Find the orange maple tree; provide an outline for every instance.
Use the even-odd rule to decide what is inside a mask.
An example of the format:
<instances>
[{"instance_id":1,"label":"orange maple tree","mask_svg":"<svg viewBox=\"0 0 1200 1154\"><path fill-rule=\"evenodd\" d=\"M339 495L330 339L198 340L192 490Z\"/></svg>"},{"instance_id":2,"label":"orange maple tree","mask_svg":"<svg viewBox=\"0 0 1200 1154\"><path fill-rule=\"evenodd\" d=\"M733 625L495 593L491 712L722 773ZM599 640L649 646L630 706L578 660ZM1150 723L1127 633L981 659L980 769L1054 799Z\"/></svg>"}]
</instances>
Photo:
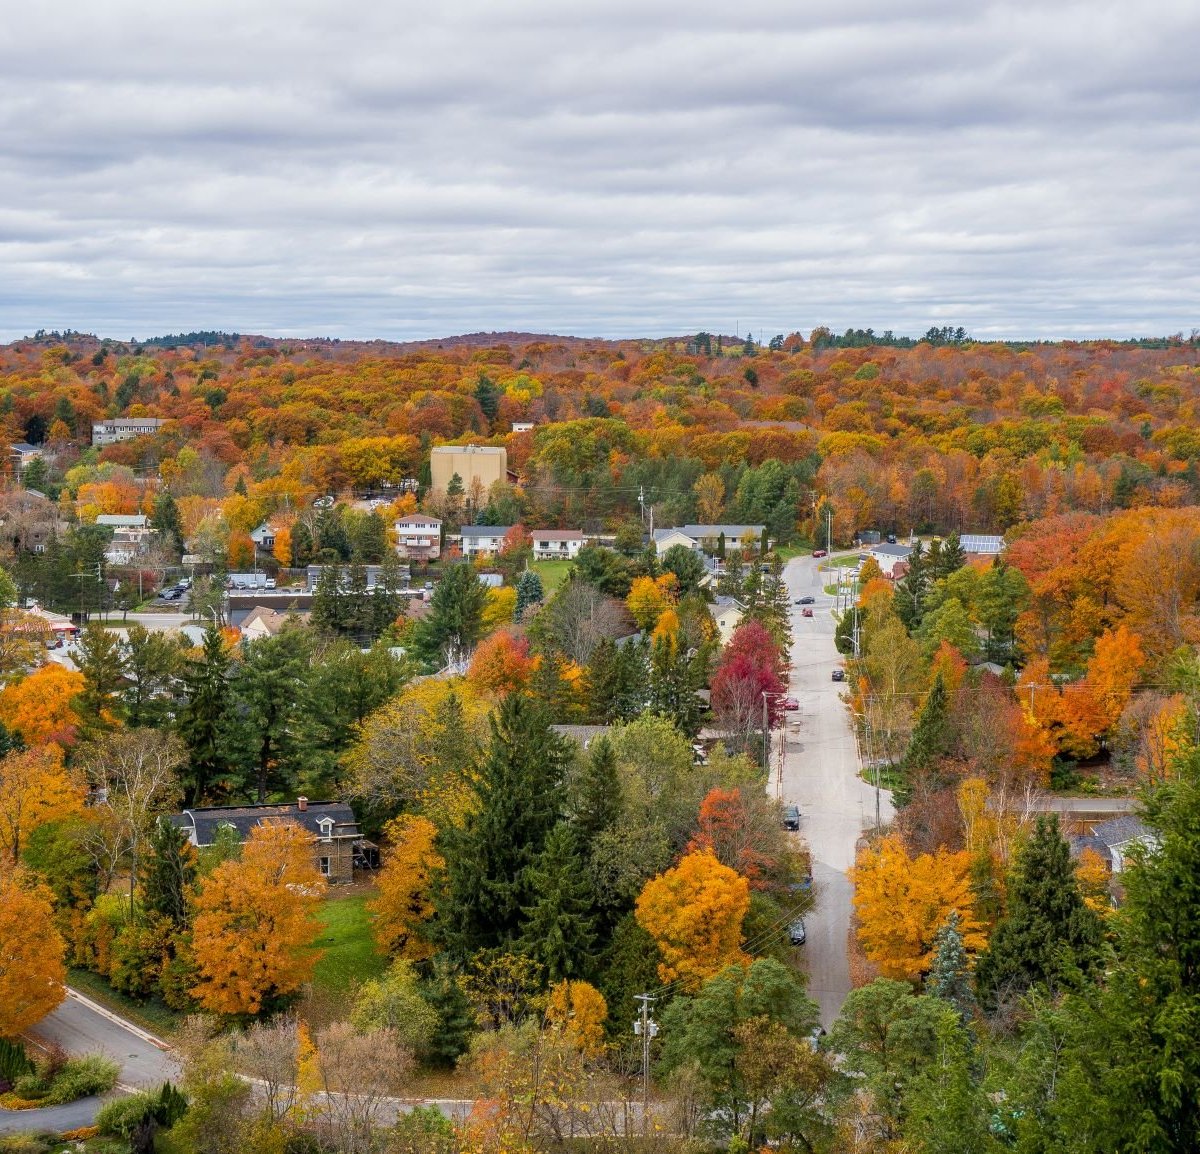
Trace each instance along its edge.
<instances>
[{"instance_id":1,"label":"orange maple tree","mask_svg":"<svg viewBox=\"0 0 1200 1154\"><path fill-rule=\"evenodd\" d=\"M0 857L13 867L19 862L21 852L30 834L39 826L82 813L87 789L77 775L64 767L61 751L53 744L34 749L9 753L0 762Z\"/></svg>"},{"instance_id":2,"label":"orange maple tree","mask_svg":"<svg viewBox=\"0 0 1200 1154\"><path fill-rule=\"evenodd\" d=\"M685 990L694 991L707 979L728 965L749 961L741 949L742 924L749 907L749 884L746 878L721 863L709 852L687 853L675 867L647 882L635 905L636 920L655 939L663 959L658 966L659 977L665 982L679 981Z\"/></svg>"},{"instance_id":3,"label":"orange maple tree","mask_svg":"<svg viewBox=\"0 0 1200 1154\"><path fill-rule=\"evenodd\" d=\"M315 864L312 835L293 822L270 822L254 827L244 847L241 859L222 863L204 881L194 903L193 948L200 981L190 991L204 1009L218 1014L257 1014L275 998L296 993L310 976L319 954L311 948L321 930L316 914L326 884Z\"/></svg>"},{"instance_id":4,"label":"orange maple tree","mask_svg":"<svg viewBox=\"0 0 1200 1154\"><path fill-rule=\"evenodd\" d=\"M914 980L927 972L933 960L934 938L952 911L959 913L965 949L974 954L987 943L981 924L973 915L974 900L970 879L971 856L968 852L950 853L940 848L937 853L910 857L898 835L888 835L875 846L862 850L850 875L855 886L854 905L858 920L858 937L868 958L889 978Z\"/></svg>"},{"instance_id":5,"label":"orange maple tree","mask_svg":"<svg viewBox=\"0 0 1200 1154\"><path fill-rule=\"evenodd\" d=\"M528 638L518 638L506 630L499 630L479 644L473 656L467 675L468 682L479 692L501 697L515 691L524 691L537 664L537 659L530 656Z\"/></svg>"},{"instance_id":6,"label":"orange maple tree","mask_svg":"<svg viewBox=\"0 0 1200 1154\"><path fill-rule=\"evenodd\" d=\"M65 995L66 972L63 962L65 945L55 925L50 897L43 888L27 885L20 872L14 871L0 877L0 1038L15 1038L39 1021L62 1001Z\"/></svg>"},{"instance_id":7,"label":"orange maple tree","mask_svg":"<svg viewBox=\"0 0 1200 1154\"><path fill-rule=\"evenodd\" d=\"M597 1057L604 1051L604 1024L608 1015L607 1003L602 994L587 981L562 980L550 989L546 1013L547 1021L562 1030L588 1056Z\"/></svg>"},{"instance_id":8,"label":"orange maple tree","mask_svg":"<svg viewBox=\"0 0 1200 1154\"><path fill-rule=\"evenodd\" d=\"M421 816L405 814L387 823L383 835L391 846L377 880L378 895L367 907L373 918L373 932L380 949L392 956L419 962L433 955L433 947L419 936L418 930L434 911L430 896L430 875L444 866L444 860L434 847L437 830L432 822Z\"/></svg>"},{"instance_id":9,"label":"orange maple tree","mask_svg":"<svg viewBox=\"0 0 1200 1154\"><path fill-rule=\"evenodd\" d=\"M6 686L0 694L0 721L12 732L19 733L27 746L37 746L52 742L65 746L74 743L80 720L71 706L86 685L83 675L54 662L48 662L19 682Z\"/></svg>"},{"instance_id":10,"label":"orange maple tree","mask_svg":"<svg viewBox=\"0 0 1200 1154\"><path fill-rule=\"evenodd\" d=\"M766 889L768 872L778 863L763 849L741 788L723 789L715 787L704 797L699 810L697 831L688 845L688 852L710 852L723 864L733 869L746 878L752 889Z\"/></svg>"}]
</instances>

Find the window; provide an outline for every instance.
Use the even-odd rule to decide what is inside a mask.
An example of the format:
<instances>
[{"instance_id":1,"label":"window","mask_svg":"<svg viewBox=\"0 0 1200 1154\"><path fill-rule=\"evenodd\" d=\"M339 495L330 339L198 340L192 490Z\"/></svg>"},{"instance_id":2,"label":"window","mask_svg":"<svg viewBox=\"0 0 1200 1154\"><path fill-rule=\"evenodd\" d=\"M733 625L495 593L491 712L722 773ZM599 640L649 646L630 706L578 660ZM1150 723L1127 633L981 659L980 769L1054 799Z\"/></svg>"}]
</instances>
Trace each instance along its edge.
<instances>
[{"instance_id":1,"label":"window","mask_svg":"<svg viewBox=\"0 0 1200 1154\"><path fill-rule=\"evenodd\" d=\"M321 835L322 840L331 840L332 834L333 820L329 818L322 818L318 823L321 831Z\"/></svg>"},{"instance_id":2,"label":"window","mask_svg":"<svg viewBox=\"0 0 1200 1154\"><path fill-rule=\"evenodd\" d=\"M326 856L322 856L319 860L320 872L322 876L329 877L331 874L331 859Z\"/></svg>"}]
</instances>

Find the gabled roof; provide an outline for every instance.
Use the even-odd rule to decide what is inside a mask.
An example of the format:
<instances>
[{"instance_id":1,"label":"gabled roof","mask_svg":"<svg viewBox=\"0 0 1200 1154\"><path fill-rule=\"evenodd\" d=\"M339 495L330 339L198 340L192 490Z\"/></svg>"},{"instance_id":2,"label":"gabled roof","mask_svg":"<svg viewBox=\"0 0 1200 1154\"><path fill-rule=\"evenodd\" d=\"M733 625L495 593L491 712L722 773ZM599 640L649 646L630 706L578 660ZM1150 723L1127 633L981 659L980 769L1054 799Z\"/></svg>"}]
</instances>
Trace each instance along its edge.
<instances>
[{"instance_id":1,"label":"gabled roof","mask_svg":"<svg viewBox=\"0 0 1200 1154\"><path fill-rule=\"evenodd\" d=\"M581 530L534 530L530 535L533 541L546 541L551 542L583 540L584 536Z\"/></svg>"},{"instance_id":2,"label":"gabled roof","mask_svg":"<svg viewBox=\"0 0 1200 1154\"><path fill-rule=\"evenodd\" d=\"M723 532L728 541L735 541L748 534L760 537L765 526L761 525L733 524L689 524L679 528L679 531L693 538L719 538Z\"/></svg>"},{"instance_id":3,"label":"gabled roof","mask_svg":"<svg viewBox=\"0 0 1200 1154\"><path fill-rule=\"evenodd\" d=\"M219 828L224 825L233 826L243 842L256 826L267 821L292 821L319 838L323 834L322 819L332 822L333 835L357 835L358 827L351 808L345 803L333 801L309 801L305 811L300 810L297 803L197 808L167 817L173 825L195 833L195 844L199 846L211 845Z\"/></svg>"},{"instance_id":4,"label":"gabled roof","mask_svg":"<svg viewBox=\"0 0 1200 1154\"><path fill-rule=\"evenodd\" d=\"M911 546L896 544L883 544L870 547L870 552L892 558L899 559L906 559L911 555L912 550Z\"/></svg>"},{"instance_id":5,"label":"gabled roof","mask_svg":"<svg viewBox=\"0 0 1200 1154\"><path fill-rule=\"evenodd\" d=\"M1153 836L1149 828L1138 817L1126 815L1103 822L1094 827L1093 834L1109 847L1116 847L1138 839L1145 839Z\"/></svg>"},{"instance_id":6,"label":"gabled roof","mask_svg":"<svg viewBox=\"0 0 1200 1154\"><path fill-rule=\"evenodd\" d=\"M100 514L96 519L96 525L113 527L134 528L145 528L148 524L148 519L145 514L127 515L114 514L110 515Z\"/></svg>"},{"instance_id":7,"label":"gabled roof","mask_svg":"<svg viewBox=\"0 0 1200 1154\"><path fill-rule=\"evenodd\" d=\"M460 532L461 537L505 537L513 526L466 525L461 527Z\"/></svg>"},{"instance_id":8,"label":"gabled roof","mask_svg":"<svg viewBox=\"0 0 1200 1154\"><path fill-rule=\"evenodd\" d=\"M241 623L239 627L242 634L247 633L251 625L261 622L269 635L274 636L281 630L287 616L270 607L255 606Z\"/></svg>"},{"instance_id":9,"label":"gabled roof","mask_svg":"<svg viewBox=\"0 0 1200 1154\"><path fill-rule=\"evenodd\" d=\"M395 524L398 526L419 525L433 527L440 527L442 523L438 518L422 514L413 514L397 518Z\"/></svg>"},{"instance_id":10,"label":"gabled roof","mask_svg":"<svg viewBox=\"0 0 1200 1154\"><path fill-rule=\"evenodd\" d=\"M739 601L731 596L719 595L713 601L710 607L714 614L729 609L733 609L745 613L745 606Z\"/></svg>"}]
</instances>

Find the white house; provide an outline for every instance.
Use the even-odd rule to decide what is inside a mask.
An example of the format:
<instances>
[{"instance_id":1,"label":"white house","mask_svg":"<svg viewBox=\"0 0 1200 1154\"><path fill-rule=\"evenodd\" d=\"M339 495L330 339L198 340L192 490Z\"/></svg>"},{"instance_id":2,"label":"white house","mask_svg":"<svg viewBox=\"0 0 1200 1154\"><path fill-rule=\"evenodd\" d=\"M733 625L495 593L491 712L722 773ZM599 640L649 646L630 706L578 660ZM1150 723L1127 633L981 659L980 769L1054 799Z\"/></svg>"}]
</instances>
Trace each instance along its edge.
<instances>
[{"instance_id":1,"label":"white house","mask_svg":"<svg viewBox=\"0 0 1200 1154\"><path fill-rule=\"evenodd\" d=\"M249 533L251 540L260 548L265 551L271 551L274 547L277 530L269 523L265 522Z\"/></svg>"},{"instance_id":2,"label":"white house","mask_svg":"<svg viewBox=\"0 0 1200 1154\"><path fill-rule=\"evenodd\" d=\"M99 446L113 444L155 433L165 422L160 418L142 418L124 417L94 423L92 429L92 444Z\"/></svg>"},{"instance_id":3,"label":"white house","mask_svg":"<svg viewBox=\"0 0 1200 1154\"><path fill-rule=\"evenodd\" d=\"M279 633L286 619L286 615L268 607L255 606L239 626L242 640L252 641L275 636Z\"/></svg>"},{"instance_id":4,"label":"white house","mask_svg":"<svg viewBox=\"0 0 1200 1154\"><path fill-rule=\"evenodd\" d=\"M1129 850L1136 844L1153 846L1158 843L1155 834L1136 816L1122 816L1096 825L1093 830L1093 836L1103 843L1108 851L1108 858L1113 874L1120 873L1125 867Z\"/></svg>"},{"instance_id":5,"label":"white house","mask_svg":"<svg viewBox=\"0 0 1200 1154\"><path fill-rule=\"evenodd\" d=\"M897 566L907 563L912 551L911 546L896 544L881 544L870 547L868 556L876 561L884 577L895 579Z\"/></svg>"},{"instance_id":6,"label":"white house","mask_svg":"<svg viewBox=\"0 0 1200 1154\"><path fill-rule=\"evenodd\" d=\"M745 615L745 608L740 602L733 598L719 595L708 608L717 627L720 640L722 645L727 644Z\"/></svg>"},{"instance_id":7,"label":"white house","mask_svg":"<svg viewBox=\"0 0 1200 1154\"><path fill-rule=\"evenodd\" d=\"M429 561L438 559L440 555L442 522L437 518L415 513L397 520L394 527L397 539L396 549L399 556L411 560Z\"/></svg>"},{"instance_id":8,"label":"white house","mask_svg":"<svg viewBox=\"0 0 1200 1154\"><path fill-rule=\"evenodd\" d=\"M465 558L494 555L502 549L507 535L511 531L511 526L491 526L469 525L460 528L462 554Z\"/></svg>"},{"instance_id":9,"label":"white house","mask_svg":"<svg viewBox=\"0 0 1200 1154\"><path fill-rule=\"evenodd\" d=\"M514 421L511 425L511 431L515 433L531 432L535 427L535 423L531 421Z\"/></svg>"},{"instance_id":10,"label":"white house","mask_svg":"<svg viewBox=\"0 0 1200 1154\"><path fill-rule=\"evenodd\" d=\"M574 560L585 543L584 535L579 530L536 530L531 533L534 560Z\"/></svg>"},{"instance_id":11,"label":"white house","mask_svg":"<svg viewBox=\"0 0 1200 1154\"><path fill-rule=\"evenodd\" d=\"M673 545L680 544L693 550L715 554L719 552L723 537L726 550L738 549L744 542L752 542L754 549L760 546L764 525L728 524L690 524L674 528L654 531L654 542L656 550L660 556Z\"/></svg>"}]
</instances>

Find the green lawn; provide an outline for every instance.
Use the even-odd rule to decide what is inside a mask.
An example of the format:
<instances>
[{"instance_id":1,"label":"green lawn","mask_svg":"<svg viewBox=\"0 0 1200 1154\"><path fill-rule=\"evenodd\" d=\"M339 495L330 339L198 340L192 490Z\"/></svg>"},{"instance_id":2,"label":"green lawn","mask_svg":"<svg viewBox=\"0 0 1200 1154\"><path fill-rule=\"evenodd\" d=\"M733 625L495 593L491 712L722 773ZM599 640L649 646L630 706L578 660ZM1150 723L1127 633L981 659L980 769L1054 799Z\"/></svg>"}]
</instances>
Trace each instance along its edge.
<instances>
[{"instance_id":1,"label":"green lawn","mask_svg":"<svg viewBox=\"0 0 1200 1154\"><path fill-rule=\"evenodd\" d=\"M338 898L335 893L322 904L319 914L324 930L316 944L323 952L317 963L313 980L314 988L337 994L349 992L354 986L382 974L387 967L387 960L376 952L375 943L370 931L370 921L365 905L370 895L360 893Z\"/></svg>"},{"instance_id":2,"label":"green lawn","mask_svg":"<svg viewBox=\"0 0 1200 1154\"><path fill-rule=\"evenodd\" d=\"M566 578L573 563L568 560L550 560L544 561L530 562L530 568L540 576L547 600L553 594Z\"/></svg>"}]
</instances>

